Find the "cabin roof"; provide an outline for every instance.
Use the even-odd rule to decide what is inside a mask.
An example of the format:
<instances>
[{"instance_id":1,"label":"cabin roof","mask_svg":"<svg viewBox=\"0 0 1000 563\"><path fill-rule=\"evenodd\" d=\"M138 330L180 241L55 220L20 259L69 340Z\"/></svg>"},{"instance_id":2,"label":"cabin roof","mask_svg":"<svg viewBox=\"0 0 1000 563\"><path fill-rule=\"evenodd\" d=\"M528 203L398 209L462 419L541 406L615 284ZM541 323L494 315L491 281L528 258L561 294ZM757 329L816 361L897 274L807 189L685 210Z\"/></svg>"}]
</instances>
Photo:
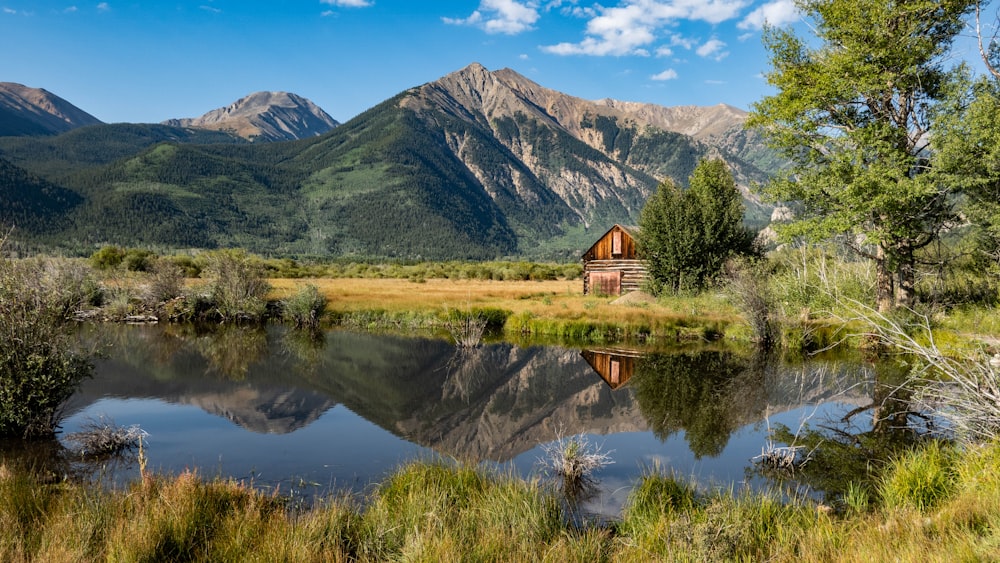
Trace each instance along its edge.
<instances>
[{"instance_id":1,"label":"cabin roof","mask_svg":"<svg viewBox=\"0 0 1000 563\"><path fill-rule=\"evenodd\" d=\"M629 226L618 224L616 223L600 236L595 241L587 250L583 255L583 258L586 259L586 256L592 252L599 242L616 228L620 229L625 232L634 240L637 238L641 230L639 226Z\"/></svg>"}]
</instances>

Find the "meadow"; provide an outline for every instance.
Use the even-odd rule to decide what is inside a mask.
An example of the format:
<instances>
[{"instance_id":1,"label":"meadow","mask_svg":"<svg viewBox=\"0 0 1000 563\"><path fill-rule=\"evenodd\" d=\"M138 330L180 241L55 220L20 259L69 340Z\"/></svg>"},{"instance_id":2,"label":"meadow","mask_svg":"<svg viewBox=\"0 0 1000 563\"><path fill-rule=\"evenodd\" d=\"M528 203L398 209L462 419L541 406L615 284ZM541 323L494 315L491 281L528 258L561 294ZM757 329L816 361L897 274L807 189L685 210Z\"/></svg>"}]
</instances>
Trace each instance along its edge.
<instances>
[{"instance_id":1,"label":"meadow","mask_svg":"<svg viewBox=\"0 0 1000 563\"><path fill-rule=\"evenodd\" d=\"M366 328L439 328L457 316L473 314L496 319L495 325L508 337L558 338L570 341L637 341L717 338L727 331L736 335L740 321L740 313L721 292L703 294L682 299L660 300L636 294L630 296L584 295L580 279L498 281L436 278L415 282L408 279L378 278L337 278L297 279L269 279L275 300L285 298L305 286L315 286L326 301L327 314L338 324Z\"/></svg>"}]
</instances>

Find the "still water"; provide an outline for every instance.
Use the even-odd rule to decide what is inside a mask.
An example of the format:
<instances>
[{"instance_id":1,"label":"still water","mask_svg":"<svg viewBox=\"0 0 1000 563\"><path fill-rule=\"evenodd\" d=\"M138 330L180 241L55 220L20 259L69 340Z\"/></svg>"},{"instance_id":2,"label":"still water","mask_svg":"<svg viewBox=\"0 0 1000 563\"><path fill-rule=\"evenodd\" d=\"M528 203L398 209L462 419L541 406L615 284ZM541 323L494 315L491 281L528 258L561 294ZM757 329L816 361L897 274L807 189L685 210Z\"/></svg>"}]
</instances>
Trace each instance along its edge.
<instances>
[{"instance_id":1,"label":"still water","mask_svg":"<svg viewBox=\"0 0 1000 563\"><path fill-rule=\"evenodd\" d=\"M443 457L500 467L526 477L541 476L546 446L561 437L582 435L615 461L595 474L599 487L585 508L594 514L617 515L638 477L654 468L673 472L704 487L736 488L763 485L751 468L775 425L819 424L872 401L872 372L866 364L856 361L814 359L793 364L769 362L733 352L706 348L648 351L487 344L472 350L459 350L447 340L335 330L313 337L282 328L221 327L210 330L178 325L121 326L103 325L85 328L85 339L100 341L104 356L97 361L95 374L68 403L62 436L99 417L109 417L120 426L138 425L148 433L146 452L150 469L172 474L191 469L206 477L231 477L306 498L338 491L363 492L407 460ZM102 478L121 483L138 475L135 462L106 467Z\"/></svg>"}]
</instances>

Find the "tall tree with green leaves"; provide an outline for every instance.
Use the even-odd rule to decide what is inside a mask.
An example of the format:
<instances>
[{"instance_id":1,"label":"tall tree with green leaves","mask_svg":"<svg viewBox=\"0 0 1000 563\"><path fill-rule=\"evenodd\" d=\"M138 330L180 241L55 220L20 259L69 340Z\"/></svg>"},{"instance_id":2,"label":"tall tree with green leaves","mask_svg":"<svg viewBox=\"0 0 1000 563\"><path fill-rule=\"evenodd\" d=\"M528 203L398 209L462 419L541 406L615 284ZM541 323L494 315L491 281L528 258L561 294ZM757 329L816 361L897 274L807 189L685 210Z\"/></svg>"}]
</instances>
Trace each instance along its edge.
<instances>
[{"instance_id":1,"label":"tall tree with green leaves","mask_svg":"<svg viewBox=\"0 0 1000 563\"><path fill-rule=\"evenodd\" d=\"M932 242L956 218L949 202L954 188L931 171L928 148L934 111L947 97L957 74L948 66L951 46L975 3L969 0L797 0L796 4L816 38L802 39L789 29L767 28L763 36L773 67L766 77L777 92L754 104L747 126L759 128L793 163L785 175L766 185L765 192L773 201L794 202L802 208L799 217L781 230L786 236L820 240L838 236L855 251L875 262L877 274L877 307L884 312L897 305L908 306L914 302L916 252Z\"/></svg>"},{"instance_id":2,"label":"tall tree with green leaves","mask_svg":"<svg viewBox=\"0 0 1000 563\"><path fill-rule=\"evenodd\" d=\"M994 273L1000 270L1000 41L995 33L985 37L980 24L981 12L978 5L975 19L981 57L987 72L977 77L969 67L961 77L966 81L954 89L950 107L938 113L934 126L935 134L932 139L934 166L939 173L949 176L953 185L959 186L963 194L963 216L973 224L973 240L980 256ZM999 30L1000 15L994 15L992 29Z\"/></svg>"},{"instance_id":3,"label":"tall tree with green leaves","mask_svg":"<svg viewBox=\"0 0 1000 563\"><path fill-rule=\"evenodd\" d=\"M722 160L713 159L700 161L690 179L690 188L682 190L668 179L663 181L641 211L640 220L639 252L646 261L653 292L675 292L703 289L716 278L726 260L735 255L750 254L753 250L753 235L742 223L744 209L741 197L729 168Z\"/></svg>"}]
</instances>

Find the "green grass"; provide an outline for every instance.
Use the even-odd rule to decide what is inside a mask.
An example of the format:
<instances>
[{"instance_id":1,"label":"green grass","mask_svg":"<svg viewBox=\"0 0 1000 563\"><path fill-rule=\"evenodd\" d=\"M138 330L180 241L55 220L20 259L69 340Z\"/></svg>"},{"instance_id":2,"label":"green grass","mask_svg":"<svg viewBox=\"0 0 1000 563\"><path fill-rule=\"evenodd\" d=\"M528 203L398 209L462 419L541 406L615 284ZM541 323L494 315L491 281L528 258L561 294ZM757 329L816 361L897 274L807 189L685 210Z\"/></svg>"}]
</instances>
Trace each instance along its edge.
<instances>
[{"instance_id":1,"label":"green grass","mask_svg":"<svg viewBox=\"0 0 1000 563\"><path fill-rule=\"evenodd\" d=\"M262 493L243 483L227 480L205 480L190 472L168 478L149 475L120 491L56 478L51 471L0 463L0 559L7 561L434 561L761 561L936 561L992 559L1000 546L1000 443L957 449L948 445L929 444L898 458L888 469L876 496L859 491L848 507L839 512L803 497L785 499L770 493L705 492L657 470L646 475L634 488L619 522L579 527L568 518L554 488L543 482L446 462L415 462L402 467L362 498L334 497L320 500L310 509L291 509L280 496Z\"/></svg>"}]
</instances>

